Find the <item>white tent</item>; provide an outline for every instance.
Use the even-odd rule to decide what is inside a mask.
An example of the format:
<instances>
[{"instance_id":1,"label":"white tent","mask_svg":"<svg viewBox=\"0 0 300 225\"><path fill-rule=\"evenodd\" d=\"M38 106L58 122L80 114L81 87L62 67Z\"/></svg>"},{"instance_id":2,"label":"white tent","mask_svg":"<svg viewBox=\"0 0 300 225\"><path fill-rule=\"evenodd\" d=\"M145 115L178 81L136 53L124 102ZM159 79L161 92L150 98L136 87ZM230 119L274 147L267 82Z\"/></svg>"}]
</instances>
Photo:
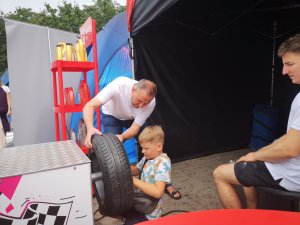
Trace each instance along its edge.
<instances>
[{"instance_id":1,"label":"white tent","mask_svg":"<svg viewBox=\"0 0 300 225\"><path fill-rule=\"evenodd\" d=\"M75 43L79 36L78 34L36 25L29 24L11 20L5 20L5 24L7 39L7 55L8 61L9 79L11 91L14 140L14 146L42 143L55 141L55 130L53 104L51 62L56 59L56 45L60 42L66 42ZM73 87L74 92L76 93L79 83L81 77L81 73L71 73L64 77L64 87ZM67 121L70 121L70 115L68 115Z\"/></svg>"}]
</instances>

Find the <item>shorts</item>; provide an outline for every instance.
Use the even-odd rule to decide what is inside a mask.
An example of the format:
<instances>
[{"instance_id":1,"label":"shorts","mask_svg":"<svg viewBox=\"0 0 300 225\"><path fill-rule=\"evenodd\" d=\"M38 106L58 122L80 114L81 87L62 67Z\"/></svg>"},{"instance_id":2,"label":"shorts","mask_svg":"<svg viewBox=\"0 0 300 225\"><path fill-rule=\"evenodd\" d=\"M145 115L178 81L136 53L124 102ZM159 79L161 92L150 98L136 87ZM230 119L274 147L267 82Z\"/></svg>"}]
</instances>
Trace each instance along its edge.
<instances>
[{"instance_id":1,"label":"shorts","mask_svg":"<svg viewBox=\"0 0 300 225\"><path fill-rule=\"evenodd\" d=\"M264 162L260 161L250 162L246 162L243 161L235 163L234 168L235 175L237 179L240 183L241 184L246 187L258 186L262 186L269 187L282 190L287 190L278 184L282 181L282 178L275 181L266 166Z\"/></svg>"},{"instance_id":2,"label":"shorts","mask_svg":"<svg viewBox=\"0 0 300 225\"><path fill-rule=\"evenodd\" d=\"M145 222L143 221L148 221L147 217L143 214L139 213L132 209L131 209L124 215L122 216L126 217L123 219L125 219L125 223L121 224L124 225L134 225L138 223Z\"/></svg>"}]
</instances>

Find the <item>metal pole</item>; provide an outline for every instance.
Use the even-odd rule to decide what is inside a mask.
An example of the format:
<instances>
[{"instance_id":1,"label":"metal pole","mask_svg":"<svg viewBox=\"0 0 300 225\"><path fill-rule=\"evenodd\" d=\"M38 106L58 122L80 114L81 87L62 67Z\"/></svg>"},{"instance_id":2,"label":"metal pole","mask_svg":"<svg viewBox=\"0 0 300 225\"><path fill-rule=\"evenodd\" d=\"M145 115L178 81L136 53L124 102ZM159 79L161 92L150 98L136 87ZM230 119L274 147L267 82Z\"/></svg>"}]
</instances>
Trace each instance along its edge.
<instances>
[{"instance_id":1,"label":"metal pole","mask_svg":"<svg viewBox=\"0 0 300 225\"><path fill-rule=\"evenodd\" d=\"M272 108L273 104L274 88L274 79L275 63L275 48L276 36L277 22L274 22L273 25L273 49L272 64L272 68L271 85L270 101L270 105Z\"/></svg>"},{"instance_id":2,"label":"metal pole","mask_svg":"<svg viewBox=\"0 0 300 225\"><path fill-rule=\"evenodd\" d=\"M135 75L134 64L134 56L135 58L134 51L133 40L131 36L129 39L129 40L130 56L132 64L132 78L135 79Z\"/></svg>"}]
</instances>

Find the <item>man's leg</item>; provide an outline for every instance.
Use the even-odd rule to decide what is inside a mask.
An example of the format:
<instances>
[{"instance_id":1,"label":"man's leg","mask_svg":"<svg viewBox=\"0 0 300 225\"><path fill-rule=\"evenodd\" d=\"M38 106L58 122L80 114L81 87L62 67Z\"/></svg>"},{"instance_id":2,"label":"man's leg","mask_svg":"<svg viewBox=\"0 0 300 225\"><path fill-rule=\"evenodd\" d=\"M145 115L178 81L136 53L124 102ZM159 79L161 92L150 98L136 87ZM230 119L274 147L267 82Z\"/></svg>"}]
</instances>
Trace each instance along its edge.
<instances>
[{"instance_id":1,"label":"man's leg","mask_svg":"<svg viewBox=\"0 0 300 225\"><path fill-rule=\"evenodd\" d=\"M247 208L250 209L256 209L257 207L258 199L257 192L255 187L243 187L246 199L247 204Z\"/></svg>"},{"instance_id":2,"label":"man's leg","mask_svg":"<svg viewBox=\"0 0 300 225\"><path fill-rule=\"evenodd\" d=\"M143 156L142 151L142 149L138 141L138 137L143 130L148 126L150 125L147 123L147 120L142 127L141 127L137 136L136 135L136 139L137 147L136 145L137 153L137 160L139 161L141 160Z\"/></svg>"},{"instance_id":3,"label":"man's leg","mask_svg":"<svg viewBox=\"0 0 300 225\"><path fill-rule=\"evenodd\" d=\"M101 116L103 128L103 133L107 133L120 134L122 133L122 121L121 121L114 117L110 115L107 115L102 113L102 118Z\"/></svg>"},{"instance_id":4,"label":"man's leg","mask_svg":"<svg viewBox=\"0 0 300 225\"><path fill-rule=\"evenodd\" d=\"M217 189L218 193L221 203L224 208L242 208L241 202L235 190L233 185L240 185L240 184L237 179L234 172L234 164L226 164L218 166L214 171L213 174Z\"/></svg>"},{"instance_id":5,"label":"man's leg","mask_svg":"<svg viewBox=\"0 0 300 225\"><path fill-rule=\"evenodd\" d=\"M137 135L134 137L136 142L136 148L137 162L141 160L142 158L142 149L139 144L138 139L138 137L140 134L148 125L147 120L142 127L140 129ZM128 121L123 121L123 127L125 127L127 129L132 125L133 121L134 120L126 120Z\"/></svg>"}]
</instances>

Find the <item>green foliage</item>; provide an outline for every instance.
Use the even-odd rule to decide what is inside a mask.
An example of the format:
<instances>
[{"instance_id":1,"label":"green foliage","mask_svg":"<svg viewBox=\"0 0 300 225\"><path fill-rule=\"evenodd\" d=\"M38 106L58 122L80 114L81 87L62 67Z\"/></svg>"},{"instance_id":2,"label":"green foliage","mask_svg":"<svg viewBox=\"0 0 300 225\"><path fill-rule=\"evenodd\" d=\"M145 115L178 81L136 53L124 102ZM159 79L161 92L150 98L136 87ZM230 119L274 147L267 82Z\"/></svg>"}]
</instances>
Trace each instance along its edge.
<instances>
[{"instance_id":1,"label":"green foliage","mask_svg":"<svg viewBox=\"0 0 300 225\"><path fill-rule=\"evenodd\" d=\"M97 21L97 32L99 32L102 28L112 17L121 12L126 10L126 8L111 0L95 0L93 5L89 6L85 6L81 9L77 3L66 3L65 1L60 5L56 8L52 8L49 4L45 3L44 6L45 8L40 12L34 12L29 8L16 8L14 12L10 12L6 14L0 11L0 76L4 72L7 67L7 55L6 38L4 20L6 18L24 22L48 27L72 32L79 33L79 28L86 20L90 16Z\"/></svg>"},{"instance_id":2,"label":"green foliage","mask_svg":"<svg viewBox=\"0 0 300 225\"><path fill-rule=\"evenodd\" d=\"M86 6L86 8L84 10L87 14L96 20L97 24L97 31L100 31L109 20L115 15L121 12L126 10L126 8L121 6L117 3L110 0L96 0L94 5L92 6Z\"/></svg>"},{"instance_id":3,"label":"green foliage","mask_svg":"<svg viewBox=\"0 0 300 225\"><path fill-rule=\"evenodd\" d=\"M7 54L6 41L5 28L4 19L2 15L0 15L0 75L2 75L6 69L7 67Z\"/></svg>"}]
</instances>

